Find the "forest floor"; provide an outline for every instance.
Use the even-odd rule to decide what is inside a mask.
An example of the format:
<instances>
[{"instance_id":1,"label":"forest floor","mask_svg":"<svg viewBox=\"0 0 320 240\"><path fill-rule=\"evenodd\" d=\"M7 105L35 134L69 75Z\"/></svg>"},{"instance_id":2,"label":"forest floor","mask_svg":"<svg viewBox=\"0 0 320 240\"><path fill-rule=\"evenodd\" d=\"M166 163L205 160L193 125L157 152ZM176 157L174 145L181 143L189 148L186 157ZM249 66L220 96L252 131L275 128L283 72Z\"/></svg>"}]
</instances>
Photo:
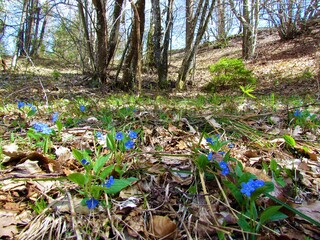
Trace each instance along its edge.
<instances>
[{"instance_id":1,"label":"forest floor","mask_svg":"<svg viewBox=\"0 0 320 240\"><path fill-rule=\"evenodd\" d=\"M241 57L241 40L236 38L230 40L229 46L223 49L217 49L209 45L201 47L196 59L196 70L190 74L190 84L187 91L180 92L174 89L166 92L157 91L154 87L154 73L144 72L145 82L151 81L140 95L111 91L105 92L94 86L74 67L48 59L35 60L33 64L20 64L18 71L2 73L0 81L0 161L0 239L219 239L320 239L320 143L320 113L319 109L320 85L320 39L319 28L309 35L285 42L280 41L275 32L264 31L260 34L256 58L245 63L258 79L256 87L252 93L256 98L245 96L239 88L221 89L209 93L202 90L212 77L207 67L223 57ZM170 78L175 81L183 53L177 52L170 57ZM264 186L249 185L250 179L264 180Z\"/></svg>"}]
</instances>

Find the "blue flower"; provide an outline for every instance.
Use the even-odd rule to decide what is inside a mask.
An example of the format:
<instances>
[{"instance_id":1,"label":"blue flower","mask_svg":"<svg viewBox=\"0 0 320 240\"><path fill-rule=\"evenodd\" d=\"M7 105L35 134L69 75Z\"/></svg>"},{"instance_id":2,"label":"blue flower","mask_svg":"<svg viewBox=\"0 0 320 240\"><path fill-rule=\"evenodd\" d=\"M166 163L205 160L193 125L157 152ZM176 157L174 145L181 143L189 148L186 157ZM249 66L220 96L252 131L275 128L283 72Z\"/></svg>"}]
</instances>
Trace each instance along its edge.
<instances>
[{"instance_id":1,"label":"blue flower","mask_svg":"<svg viewBox=\"0 0 320 240\"><path fill-rule=\"evenodd\" d=\"M119 141L121 141L124 137L123 133L121 132L117 132L115 136L115 139Z\"/></svg>"},{"instance_id":2,"label":"blue flower","mask_svg":"<svg viewBox=\"0 0 320 240\"><path fill-rule=\"evenodd\" d=\"M253 192L258 188L259 188L265 185L264 181L260 180L255 180L251 179L246 183L241 183L241 187L242 187L240 191L247 196L250 197Z\"/></svg>"},{"instance_id":3,"label":"blue flower","mask_svg":"<svg viewBox=\"0 0 320 240\"><path fill-rule=\"evenodd\" d=\"M125 141L125 147L127 150L130 149L134 148L134 142L130 140L129 139L126 143Z\"/></svg>"},{"instance_id":4,"label":"blue flower","mask_svg":"<svg viewBox=\"0 0 320 240\"><path fill-rule=\"evenodd\" d=\"M89 161L84 158L83 160L82 158L81 162L80 160L81 164L85 165L89 165L91 163Z\"/></svg>"},{"instance_id":5,"label":"blue flower","mask_svg":"<svg viewBox=\"0 0 320 240\"><path fill-rule=\"evenodd\" d=\"M207 158L210 162L213 156L213 152L209 152L208 156L207 157Z\"/></svg>"},{"instance_id":6,"label":"blue flower","mask_svg":"<svg viewBox=\"0 0 320 240\"><path fill-rule=\"evenodd\" d=\"M84 112L86 108L84 105L80 105L80 108L79 108L81 112Z\"/></svg>"},{"instance_id":7,"label":"blue flower","mask_svg":"<svg viewBox=\"0 0 320 240\"><path fill-rule=\"evenodd\" d=\"M136 139L138 134L136 133L138 132L133 131L129 131L129 137L132 139Z\"/></svg>"},{"instance_id":8,"label":"blue flower","mask_svg":"<svg viewBox=\"0 0 320 240\"><path fill-rule=\"evenodd\" d=\"M294 117L300 117L302 115L302 111L301 111L298 109L296 109L294 113L293 112Z\"/></svg>"},{"instance_id":9,"label":"blue flower","mask_svg":"<svg viewBox=\"0 0 320 240\"><path fill-rule=\"evenodd\" d=\"M17 103L18 107L18 109L20 109L24 107L25 105L25 103L21 101L18 101L18 105Z\"/></svg>"},{"instance_id":10,"label":"blue flower","mask_svg":"<svg viewBox=\"0 0 320 240\"><path fill-rule=\"evenodd\" d=\"M48 135L52 133L53 130L46 124L44 123L35 123L33 126L34 130L37 132L43 133Z\"/></svg>"},{"instance_id":11,"label":"blue flower","mask_svg":"<svg viewBox=\"0 0 320 240\"><path fill-rule=\"evenodd\" d=\"M92 197L91 199L86 200L87 207L90 209L94 209L99 203L100 202L96 199Z\"/></svg>"},{"instance_id":12,"label":"blue flower","mask_svg":"<svg viewBox=\"0 0 320 240\"><path fill-rule=\"evenodd\" d=\"M222 160L219 164L220 168L221 168L222 172L221 172L224 177L226 175L229 174L230 171L229 170L227 163L223 161Z\"/></svg>"},{"instance_id":13,"label":"blue flower","mask_svg":"<svg viewBox=\"0 0 320 240\"><path fill-rule=\"evenodd\" d=\"M58 120L59 114L58 112L54 112L52 116L52 122L54 122L54 123Z\"/></svg>"},{"instance_id":14,"label":"blue flower","mask_svg":"<svg viewBox=\"0 0 320 240\"><path fill-rule=\"evenodd\" d=\"M219 151L218 154L220 154L222 156L226 153L223 151Z\"/></svg>"},{"instance_id":15,"label":"blue flower","mask_svg":"<svg viewBox=\"0 0 320 240\"><path fill-rule=\"evenodd\" d=\"M96 132L95 136L97 139L101 139L103 137L101 132L97 131L99 132Z\"/></svg>"},{"instance_id":16,"label":"blue flower","mask_svg":"<svg viewBox=\"0 0 320 240\"><path fill-rule=\"evenodd\" d=\"M229 143L228 146L229 148L233 148L235 145L233 143Z\"/></svg>"},{"instance_id":17,"label":"blue flower","mask_svg":"<svg viewBox=\"0 0 320 240\"><path fill-rule=\"evenodd\" d=\"M209 143L213 145L214 145L214 143L213 139L208 137L209 138L206 138L207 143Z\"/></svg>"},{"instance_id":18,"label":"blue flower","mask_svg":"<svg viewBox=\"0 0 320 240\"><path fill-rule=\"evenodd\" d=\"M110 176L108 180L105 182L103 186L107 188L109 188L114 184L114 180L113 176Z\"/></svg>"},{"instance_id":19,"label":"blue flower","mask_svg":"<svg viewBox=\"0 0 320 240\"><path fill-rule=\"evenodd\" d=\"M26 103L25 105L31 108L31 110L35 112L36 111L36 107L34 106L30 103Z\"/></svg>"}]
</instances>

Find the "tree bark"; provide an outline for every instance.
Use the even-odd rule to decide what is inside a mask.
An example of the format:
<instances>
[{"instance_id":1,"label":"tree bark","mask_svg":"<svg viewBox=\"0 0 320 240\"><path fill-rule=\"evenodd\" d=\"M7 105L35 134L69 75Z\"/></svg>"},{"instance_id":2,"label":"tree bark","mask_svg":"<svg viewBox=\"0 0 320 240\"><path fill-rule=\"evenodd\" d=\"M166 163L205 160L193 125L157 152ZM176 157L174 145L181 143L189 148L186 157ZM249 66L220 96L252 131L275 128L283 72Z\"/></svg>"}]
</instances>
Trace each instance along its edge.
<instances>
[{"instance_id":1,"label":"tree bark","mask_svg":"<svg viewBox=\"0 0 320 240\"><path fill-rule=\"evenodd\" d=\"M105 2L107 1L101 0L92 0L96 10L97 18L96 30L97 36L97 52L96 56L97 62L97 74L99 78L102 83L105 83L107 78L107 70L106 66L107 60L107 35L108 37L107 30L106 9Z\"/></svg>"},{"instance_id":2,"label":"tree bark","mask_svg":"<svg viewBox=\"0 0 320 240\"><path fill-rule=\"evenodd\" d=\"M83 26L87 51L87 52L89 56L89 65L95 72L96 70L94 58L93 50L89 33L88 24L88 22L86 16L85 11L88 11L84 6L82 2L79 0L78 3L78 7L81 20ZM86 3L85 5L87 5Z\"/></svg>"},{"instance_id":3,"label":"tree bark","mask_svg":"<svg viewBox=\"0 0 320 240\"><path fill-rule=\"evenodd\" d=\"M11 67L14 68L16 67L18 57L20 56L23 51L24 45L23 46L24 40L24 24L27 14L27 8L28 0L24 0L23 4L23 8L21 17L20 22L17 39L16 42L16 47L15 54L13 55Z\"/></svg>"},{"instance_id":4,"label":"tree bark","mask_svg":"<svg viewBox=\"0 0 320 240\"><path fill-rule=\"evenodd\" d=\"M137 86L138 90L141 90L141 66L142 42L144 30L145 17L144 14L145 4L145 0L138 0L135 5L132 0L131 3L134 15L133 23L130 36L130 44L128 52L124 62L124 70L122 84L121 88L124 90L132 90L136 81L138 84Z\"/></svg>"},{"instance_id":5,"label":"tree bark","mask_svg":"<svg viewBox=\"0 0 320 240\"><path fill-rule=\"evenodd\" d=\"M207 28L207 26L214 8L215 2L214 0L205 0L204 4L200 6L199 4L198 7L196 11L195 18L193 20L192 31L193 29L192 36L196 37L193 37L189 44L191 45L189 49L186 53L181 66L179 70L179 74L177 84L176 82L176 87L180 89L185 88L186 84L187 75L190 69L191 63L194 58L201 40ZM197 22L199 23L199 27L197 32L195 32L196 28L196 26L195 28ZM200 1L201 5L203 1L200 0Z\"/></svg>"},{"instance_id":6,"label":"tree bark","mask_svg":"<svg viewBox=\"0 0 320 240\"><path fill-rule=\"evenodd\" d=\"M116 51L116 47L119 39L119 31L121 19L121 15L122 7L124 0L115 0L114 8L113 13L113 22L109 39L108 51L107 62L107 68L109 65L111 60L114 56Z\"/></svg>"}]
</instances>

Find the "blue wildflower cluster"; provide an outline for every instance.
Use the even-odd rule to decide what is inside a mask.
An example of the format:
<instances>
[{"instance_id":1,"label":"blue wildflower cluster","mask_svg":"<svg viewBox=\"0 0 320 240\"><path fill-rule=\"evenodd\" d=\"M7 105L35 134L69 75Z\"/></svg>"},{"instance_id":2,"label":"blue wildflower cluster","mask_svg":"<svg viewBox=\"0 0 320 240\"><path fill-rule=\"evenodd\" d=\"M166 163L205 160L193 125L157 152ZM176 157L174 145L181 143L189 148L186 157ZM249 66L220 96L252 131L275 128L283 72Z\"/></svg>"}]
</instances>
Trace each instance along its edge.
<instances>
[{"instance_id":1,"label":"blue wildflower cluster","mask_svg":"<svg viewBox=\"0 0 320 240\"><path fill-rule=\"evenodd\" d=\"M36 132L38 132L48 135L52 133L53 131L47 124L43 123L37 123L33 124L33 127Z\"/></svg>"},{"instance_id":2,"label":"blue wildflower cluster","mask_svg":"<svg viewBox=\"0 0 320 240\"><path fill-rule=\"evenodd\" d=\"M36 107L30 103L26 103L21 101L18 101L17 106L18 104L18 109L21 109L25 107L29 107L32 111L36 111Z\"/></svg>"},{"instance_id":3,"label":"blue wildflower cluster","mask_svg":"<svg viewBox=\"0 0 320 240\"><path fill-rule=\"evenodd\" d=\"M130 139L125 142L124 145L127 150L129 149L133 149L135 145L135 144L132 140L136 139L138 135L138 133L134 131L129 130L128 136ZM115 139L119 141L123 141L121 140L125 139L125 135L121 132L116 132Z\"/></svg>"},{"instance_id":4,"label":"blue wildflower cluster","mask_svg":"<svg viewBox=\"0 0 320 240\"><path fill-rule=\"evenodd\" d=\"M103 138L103 134L102 133L98 131L97 133L96 131L95 137L98 139L102 139Z\"/></svg>"},{"instance_id":5,"label":"blue wildflower cluster","mask_svg":"<svg viewBox=\"0 0 320 240\"><path fill-rule=\"evenodd\" d=\"M293 114L294 117L298 117L302 116L302 111L298 109L297 108Z\"/></svg>"},{"instance_id":6,"label":"blue wildflower cluster","mask_svg":"<svg viewBox=\"0 0 320 240\"><path fill-rule=\"evenodd\" d=\"M84 112L86 109L87 108L83 105L79 105L81 106L79 108L81 112Z\"/></svg>"},{"instance_id":7,"label":"blue wildflower cluster","mask_svg":"<svg viewBox=\"0 0 320 240\"><path fill-rule=\"evenodd\" d=\"M103 184L104 187L109 188L114 184L114 180L113 176L110 176L108 180L104 182L106 183Z\"/></svg>"},{"instance_id":8,"label":"blue wildflower cluster","mask_svg":"<svg viewBox=\"0 0 320 240\"><path fill-rule=\"evenodd\" d=\"M266 183L262 180L256 179L257 180L251 179L249 181L245 183L241 183L241 187L242 187L240 191L247 196L250 197L253 192L257 189L264 186L265 184Z\"/></svg>"},{"instance_id":9,"label":"blue wildflower cluster","mask_svg":"<svg viewBox=\"0 0 320 240\"><path fill-rule=\"evenodd\" d=\"M80 164L86 165L90 165L90 162L86 159L85 158L80 161L82 163Z\"/></svg>"},{"instance_id":10,"label":"blue wildflower cluster","mask_svg":"<svg viewBox=\"0 0 320 240\"><path fill-rule=\"evenodd\" d=\"M222 175L225 176L230 173L230 171L226 162L225 161L221 161L219 164L220 167L222 171Z\"/></svg>"},{"instance_id":11,"label":"blue wildflower cluster","mask_svg":"<svg viewBox=\"0 0 320 240\"><path fill-rule=\"evenodd\" d=\"M89 209L94 209L99 203L100 202L96 199L92 197L91 199L86 200L86 204Z\"/></svg>"},{"instance_id":12,"label":"blue wildflower cluster","mask_svg":"<svg viewBox=\"0 0 320 240\"><path fill-rule=\"evenodd\" d=\"M91 198L87 200L86 199L86 204L89 209L93 209L98 206L99 202L99 200L98 200L93 197ZM108 180L103 184L103 187L110 188L115 182L113 176L110 176ZM81 162L84 161L86 161L87 164L89 162L85 159L82 159Z\"/></svg>"}]
</instances>

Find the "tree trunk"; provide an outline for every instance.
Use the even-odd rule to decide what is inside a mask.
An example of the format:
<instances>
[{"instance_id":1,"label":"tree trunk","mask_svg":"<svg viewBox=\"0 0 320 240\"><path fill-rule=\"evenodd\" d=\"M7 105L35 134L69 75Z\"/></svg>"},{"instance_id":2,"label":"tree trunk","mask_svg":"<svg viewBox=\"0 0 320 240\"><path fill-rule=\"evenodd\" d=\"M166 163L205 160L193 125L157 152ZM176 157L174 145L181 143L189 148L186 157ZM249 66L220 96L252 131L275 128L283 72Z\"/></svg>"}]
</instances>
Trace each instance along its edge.
<instances>
[{"instance_id":1,"label":"tree trunk","mask_svg":"<svg viewBox=\"0 0 320 240\"><path fill-rule=\"evenodd\" d=\"M249 59L253 57L255 53L255 49L257 40L257 30L259 18L259 0L253 0L251 4L251 12L249 9L249 5L248 0L243 0L242 13L241 15L235 8L235 5L233 0L229 0L230 5L233 12L240 22L242 26L243 31L242 52L242 57L245 59Z\"/></svg>"},{"instance_id":2,"label":"tree trunk","mask_svg":"<svg viewBox=\"0 0 320 240\"><path fill-rule=\"evenodd\" d=\"M81 1L78 1L78 7L80 16L84 31L85 39L87 50L87 52L89 56L89 65L95 72L96 70L93 51L91 43L90 35L89 34L88 23L84 10L87 11L88 11L83 5ZM87 5L86 3L85 5Z\"/></svg>"},{"instance_id":3,"label":"tree trunk","mask_svg":"<svg viewBox=\"0 0 320 240\"><path fill-rule=\"evenodd\" d=\"M105 83L107 78L107 71L106 67L107 59L107 29L106 10L105 1L103 0L92 0L96 10L97 18L96 30L97 36L97 57L96 55L97 63L97 74L99 78L102 83Z\"/></svg>"},{"instance_id":4,"label":"tree trunk","mask_svg":"<svg viewBox=\"0 0 320 240\"><path fill-rule=\"evenodd\" d=\"M217 41L223 44L223 46L226 42L227 35L226 32L226 24L225 9L226 7L225 0L217 0L217 8L218 26L218 32Z\"/></svg>"},{"instance_id":5,"label":"tree trunk","mask_svg":"<svg viewBox=\"0 0 320 240\"><path fill-rule=\"evenodd\" d=\"M24 45L23 47L24 39L24 23L26 18L27 12L27 8L28 0L24 0L23 4L23 8L21 17L20 22L17 39L16 46L15 54L13 55L11 67L14 68L16 67L18 57L20 56L23 51Z\"/></svg>"},{"instance_id":6,"label":"tree trunk","mask_svg":"<svg viewBox=\"0 0 320 240\"><path fill-rule=\"evenodd\" d=\"M128 53L125 60L124 67L123 79L121 88L124 90L132 90L136 81L138 84L137 86L139 91L141 88L141 65L142 43L144 28L145 17L144 14L145 4L145 0L138 0L135 5L132 0L131 4L133 9L134 15L133 23L130 36L130 44L129 48Z\"/></svg>"},{"instance_id":7,"label":"tree trunk","mask_svg":"<svg viewBox=\"0 0 320 240\"><path fill-rule=\"evenodd\" d=\"M194 5L193 0L186 0L186 33L185 37L186 45L185 49L186 51L188 50L187 47L190 46L190 41L192 41L192 25L193 13L193 9Z\"/></svg>"},{"instance_id":8,"label":"tree trunk","mask_svg":"<svg viewBox=\"0 0 320 240\"><path fill-rule=\"evenodd\" d=\"M119 39L119 31L121 18L121 14L123 2L125 0L116 0L114 5L113 16L113 22L111 31L109 39L108 51L107 62L107 66L109 66L111 60L114 56L116 51L116 47Z\"/></svg>"},{"instance_id":9,"label":"tree trunk","mask_svg":"<svg viewBox=\"0 0 320 240\"><path fill-rule=\"evenodd\" d=\"M187 76L188 72L189 72L192 61L194 58L201 40L207 28L208 23L212 14L214 8L215 2L214 0L205 0L204 4L202 6L198 5L198 7L195 15L196 19L195 18L193 23L192 30L193 28L192 36L196 36L192 38L191 45L189 49L186 53L181 66L179 72L178 80L176 84L176 87L180 89L185 88ZM195 27L197 22L199 23L199 27L197 31L198 32L195 32L196 28ZM203 1L200 1L201 3L202 4ZM211 5L208 4L211 3Z\"/></svg>"}]
</instances>

